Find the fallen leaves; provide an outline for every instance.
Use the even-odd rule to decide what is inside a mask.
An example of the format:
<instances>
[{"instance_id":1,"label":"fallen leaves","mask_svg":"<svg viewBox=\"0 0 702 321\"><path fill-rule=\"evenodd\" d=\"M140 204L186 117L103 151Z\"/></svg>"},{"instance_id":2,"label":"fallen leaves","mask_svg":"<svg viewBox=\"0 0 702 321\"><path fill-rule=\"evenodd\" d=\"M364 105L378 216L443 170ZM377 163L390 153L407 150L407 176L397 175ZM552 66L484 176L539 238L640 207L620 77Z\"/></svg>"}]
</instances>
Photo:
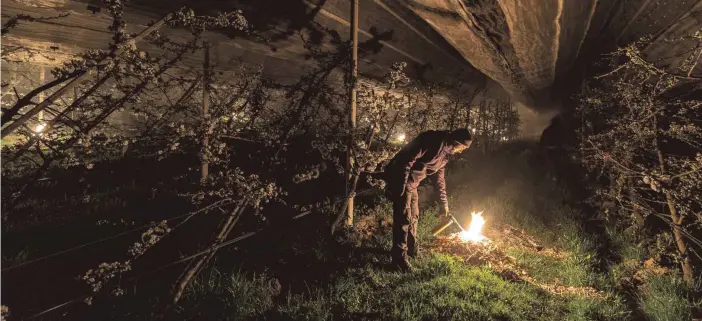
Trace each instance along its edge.
<instances>
[{"instance_id":1,"label":"fallen leaves","mask_svg":"<svg viewBox=\"0 0 702 321\"><path fill-rule=\"evenodd\" d=\"M433 251L450 254L461 258L464 263L472 265L486 265L506 280L517 282L527 282L549 293L557 295L572 295L590 298L606 298L608 294L591 287L581 287L569 286L557 283L548 284L542 283L531 277L526 269L520 265L517 259L505 253L502 249L509 247L515 247L536 252L540 255L547 256L556 259L563 259L571 255L567 252L540 246L531 236L506 224L501 230L491 230L484 232L491 240L477 243L461 241L457 233L443 237L439 237L429 246Z\"/></svg>"},{"instance_id":2,"label":"fallen leaves","mask_svg":"<svg viewBox=\"0 0 702 321\"><path fill-rule=\"evenodd\" d=\"M609 295L606 292L600 291L591 287L582 287L568 286L556 284L546 284L537 282L527 275L524 280L552 294L561 295L572 295L581 297L592 298L597 298L604 299Z\"/></svg>"},{"instance_id":3,"label":"fallen leaves","mask_svg":"<svg viewBox=\"0 0 702 321\"><path fill-rule=\"evenodd\" d=\"M429 247L435 251L451 254L461 258L464 263L474 265L487 265L494 270L499 273L507 272L506 275L511 274L508 272L514 272L518 275L525 275L526 271L520 269L515 258L508 255L498 248L494 242L490 241L486 241L478 243L466 243L462 242L458 234L452 234L446 237L440 237Z\"/></svg>"},{"instance_id":4,"label":"fallen leaves","mask_svg":"<svg viewBox=\"0 0 702 321\"><path fill-rule=\"evenodd\" d=\"M570 253L557 249L551 248L547 248L539 244L534 238L527 234L524 230L518 229L507 224L504 224L501 229L491 229L485 233L495 242L497 247L504 248L511 247L531 252L535 252L542 256L546 256L557 259L564 259L570 256Z\"/></svg>"}]
</instances>

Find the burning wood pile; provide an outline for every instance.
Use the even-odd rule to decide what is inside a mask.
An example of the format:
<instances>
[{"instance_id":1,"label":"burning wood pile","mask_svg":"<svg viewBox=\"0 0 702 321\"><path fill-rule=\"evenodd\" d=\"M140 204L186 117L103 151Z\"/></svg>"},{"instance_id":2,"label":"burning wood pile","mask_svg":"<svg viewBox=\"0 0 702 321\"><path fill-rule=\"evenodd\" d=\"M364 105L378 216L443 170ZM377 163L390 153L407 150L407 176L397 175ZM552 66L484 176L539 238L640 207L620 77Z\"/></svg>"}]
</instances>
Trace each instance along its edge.
<instances>
[{"instance_id":1,"label":"burning wood pile","mask_svg":"<svg viewBox=\"0 0 702 321\"><path fill-rule=\"evenodd\" d=\"M459 225L462 231L458 233L454 233L447 236L438 236L436 240L430 247L437 252L452 254L462 258L465 263L473 265L487 265L491 268L493 268L499 273L505 272L521 274L527 274L523 270L519 269L516 259L504 253L498 245L499 243L493 241L481 233L486 220L482 217L482 212L476 213L471 214L471 222L467 230ZM497 235L491 235L493 239L498 239ZM515 275L514 279L519 279L518 275Z\"/></svg>"},{"instance_id":2,"label":"burning wood pile","mask_svg":"<svg viewBox=\"0 0 702 321\"><path fill-rule=\"evenodd\" d=\"M527 270L519 264L518 260L504 252L504 249L511 248L532 252L555 259L564 259L570 256L567 252L541 246L530 236L524 231L505 224L500 228L486 230L483 236L482 231L485 221L481 213L472 213L472 219L469 227L458 233L454 233L446 236L438 236L430 246L433 251L443 253L451 254L461 258L464 263L472 265L486 265L506 280L518 282L528 282L552 294L565 295L577 295L587 297L605 297L604 293L589 287L576 287L557 284L546 284L539 282L529 275Z\"/></svg>"}]
</instances>

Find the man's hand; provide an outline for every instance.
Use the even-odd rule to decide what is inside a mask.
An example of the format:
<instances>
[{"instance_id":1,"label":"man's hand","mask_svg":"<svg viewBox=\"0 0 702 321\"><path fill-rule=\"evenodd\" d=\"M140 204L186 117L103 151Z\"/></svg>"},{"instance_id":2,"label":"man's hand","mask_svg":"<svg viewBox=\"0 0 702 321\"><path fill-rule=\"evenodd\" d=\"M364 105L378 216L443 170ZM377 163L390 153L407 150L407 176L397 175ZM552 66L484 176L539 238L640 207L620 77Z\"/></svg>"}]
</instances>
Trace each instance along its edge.
<instances>
[{"instance_id":1,"label":"man's hand","mask_svg":"<svg viewBox=\"0 0 702 321\"><path fill-rule=\"evenodd\" d=\"M449 209L448 207L444 207L441 213L443 217L449 217Z\"/></svg>"}]
</instances>

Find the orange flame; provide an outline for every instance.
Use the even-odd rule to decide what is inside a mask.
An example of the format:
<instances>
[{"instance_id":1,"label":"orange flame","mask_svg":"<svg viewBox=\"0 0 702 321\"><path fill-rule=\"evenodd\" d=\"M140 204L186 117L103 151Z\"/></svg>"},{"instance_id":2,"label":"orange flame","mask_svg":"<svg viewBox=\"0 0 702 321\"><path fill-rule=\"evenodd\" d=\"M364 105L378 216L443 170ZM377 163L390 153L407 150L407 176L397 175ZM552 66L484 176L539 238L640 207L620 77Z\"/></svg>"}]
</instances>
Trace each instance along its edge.
<instances>
[{"instance_id":1,"label":"orange flame","mask_svg":"<svg viewBox=\"0 0 702 321\"><path fill-rule=\"evenodd\" d=\"M484 236L483 236L481 232L483 227L485 223L485 220L482 216L482 211L477 213L475 212L471 213L472 217L471 222L468 229L459 233L460 239L464 242L468 242L479 243L488 239Z\"/></svg>"}]
</instances>

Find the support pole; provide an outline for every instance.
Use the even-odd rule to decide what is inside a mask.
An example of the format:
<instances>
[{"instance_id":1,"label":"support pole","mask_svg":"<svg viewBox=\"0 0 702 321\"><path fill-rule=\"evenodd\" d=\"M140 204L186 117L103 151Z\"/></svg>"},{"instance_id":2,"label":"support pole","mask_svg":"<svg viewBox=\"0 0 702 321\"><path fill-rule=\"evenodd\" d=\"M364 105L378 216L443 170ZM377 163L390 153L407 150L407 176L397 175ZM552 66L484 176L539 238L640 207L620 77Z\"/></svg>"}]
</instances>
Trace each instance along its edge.
<instances>
[{"instance_id":1,"label":"support pole","mask_svg":"<svg viewBox=\"0 0 702 321\"><path fill-rule=\"evenodd\" d=\"M39 73L39 82L40 84L44 84L45 80L45 68L44 66L40 66ZM43 110L39 112L38 117L39 124L41 124L44 120L44 112ZM43 91L39 93L39 100L40 102L44 100L44 91Z\"/></svg>"},{"instance_id":2,"label":"support pole","mask_svg":"<svg viewBox=\"0 0 702 321\"><path fill-rule=\"evenodd\" d=\"M203 124L207 129L203 136L202 147L201 181L203 183L205 182L208 176L209 167L208 154L210 133L212 125L209 113L210 97L209 93L210 79L210 59L209 52L210 46L208 42L205 42L204 44L203 83Z\"/></svg>"},{"instance_id":3,"label":"support pole","mask_svg":"<svg viewBox=\"0 0 702 321\"><path fill-rule=\"evenodd\" d=\"M348 227L353 224L354 208L354 197L352 188L349 184L353 176L353 157L352 152L353 140L353 136L356 126L356 106L357 96L356 98L358 71L358 0L351 0L352 4L351 12L352 20L352 24L350 29L352 42L351 76L350 97L351 106L350 115L350 125L351 133L349 141L349 148L347 152L346 179L347 213L345 223Z\"/></svg>"}]
</instances>

